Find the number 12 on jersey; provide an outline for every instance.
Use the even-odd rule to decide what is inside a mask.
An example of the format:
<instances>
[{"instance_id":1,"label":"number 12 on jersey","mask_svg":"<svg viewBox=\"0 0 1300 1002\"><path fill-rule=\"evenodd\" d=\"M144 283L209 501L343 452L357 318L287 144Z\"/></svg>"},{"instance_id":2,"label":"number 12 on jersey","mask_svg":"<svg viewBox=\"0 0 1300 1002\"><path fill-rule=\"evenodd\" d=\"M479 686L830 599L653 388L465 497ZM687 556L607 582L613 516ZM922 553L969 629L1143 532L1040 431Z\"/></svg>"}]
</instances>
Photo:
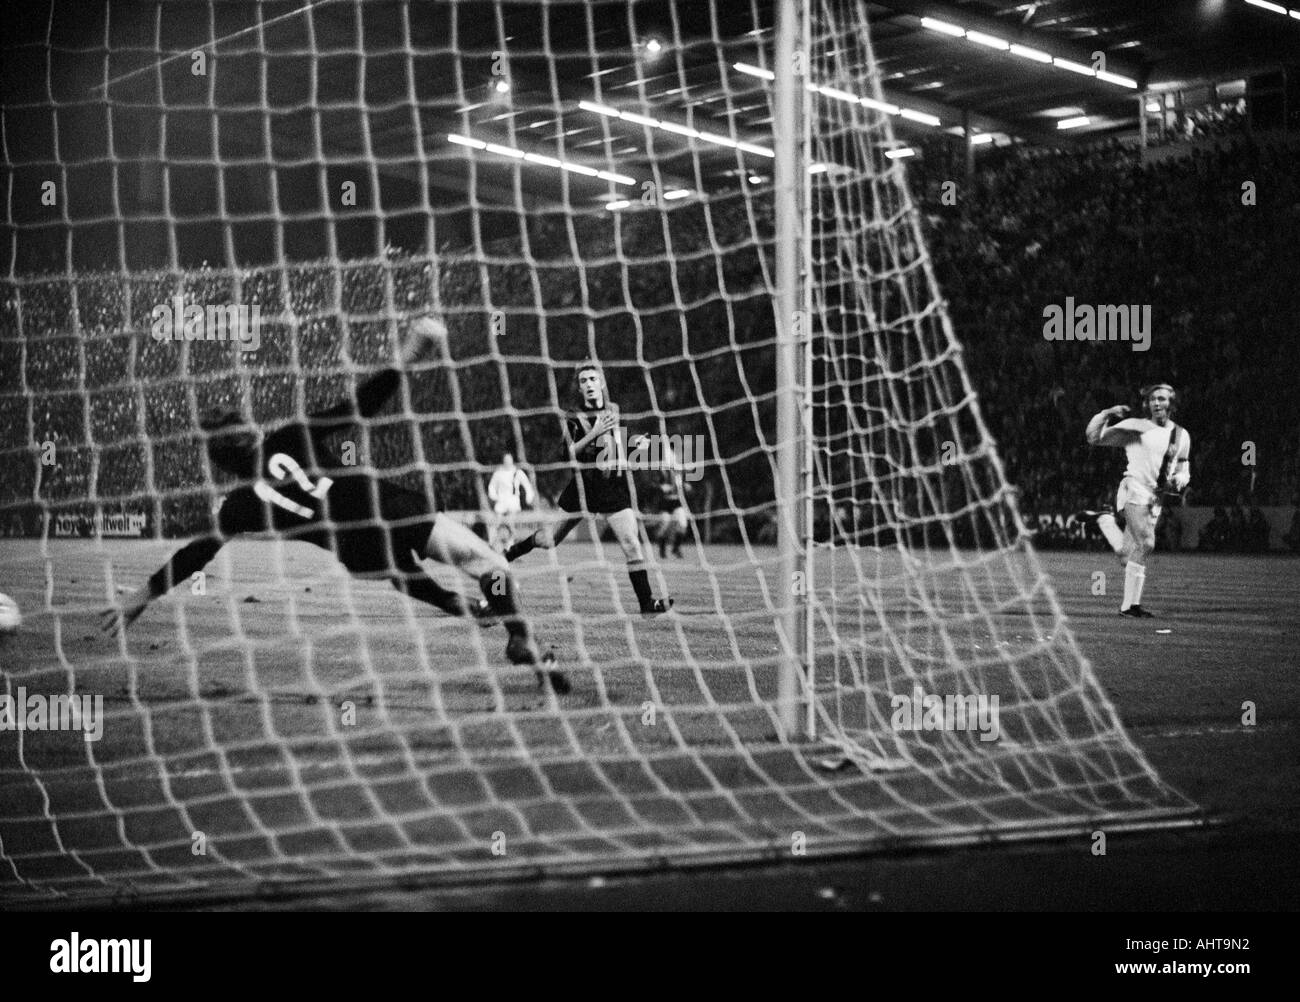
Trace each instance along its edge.
<instances>
[{"instance_id":1,"label":"number 12 on jersey","mask_svg":"<svg viewBox=\"0 0 1300 1002\"><path fill-rule=\"evenodd\" d=\"M314 485L294 459L289 455L282 453L275 453L267 463L268 474L277 480L292 478L304 492L318 499L323 499L334 482L328 477L323 477ZM315 518L315 513L312 509L297 503L283 495L265 481L259 479L253 486L254 493L261 499L307 519Z\"/></svg>"}]
</instances>

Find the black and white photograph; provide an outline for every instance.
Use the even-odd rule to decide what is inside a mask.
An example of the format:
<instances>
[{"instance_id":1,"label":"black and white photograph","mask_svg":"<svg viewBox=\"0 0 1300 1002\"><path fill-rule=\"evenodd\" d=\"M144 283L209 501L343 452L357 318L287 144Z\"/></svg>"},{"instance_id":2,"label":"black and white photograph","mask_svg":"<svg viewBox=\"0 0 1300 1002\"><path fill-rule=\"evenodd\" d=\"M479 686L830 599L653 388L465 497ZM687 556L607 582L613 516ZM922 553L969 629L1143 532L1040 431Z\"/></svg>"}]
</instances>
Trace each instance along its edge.
<instances>
[{"instance_id":1,"label":"black and white photograph","mask_svg":"<svg viewBox=\"0 0 1300 1002\"><path fill-rule=\"evenodd\" d=\"M114 938L113 916L222 937L219 913L353 924L342 912L855 912L843 936L892 928L886 913L932 913L931 942L1046 933L1042 912L1086 924L1088 941L1053 948L1054 977L1113 984L1151 974L1247 985L1277 963L1244 924L1300 900L1300 0L31 0L4 11L0 55L0 909L60 931L5 959L43 977L67 972L170 985L164 940Z\"/></svg>"}]
</instances>

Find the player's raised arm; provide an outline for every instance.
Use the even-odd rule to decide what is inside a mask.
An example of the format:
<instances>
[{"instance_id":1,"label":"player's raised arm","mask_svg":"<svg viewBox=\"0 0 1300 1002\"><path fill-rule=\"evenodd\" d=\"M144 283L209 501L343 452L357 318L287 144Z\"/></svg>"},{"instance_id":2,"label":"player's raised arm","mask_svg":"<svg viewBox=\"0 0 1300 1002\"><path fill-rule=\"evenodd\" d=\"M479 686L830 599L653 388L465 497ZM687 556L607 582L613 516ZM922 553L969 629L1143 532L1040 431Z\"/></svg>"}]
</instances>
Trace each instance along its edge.
<instances>
[{"instance_id":1,"label":"player's raised arm","mask_svg":"<svg viewBox=\"0 0 1300 1002\"><path fill-rule=\"evenodd\" d=\"M136 619L154 599L166 594L177 582L186 579L207 565L224 544L224 540L214 534L194 539L174 554L168 563L157 571L119 607L110 608L100 612L101 628L113 637Z\"/></svg>"},{"instance_id":2,"label":"player's raised arm","mask_svg":"<svg viewBox=\"0 0 1300 1002\"><path fill-rule=\"evenodd\" d=\"M1111 417L1123 418L1131 410L1123 404L1098 412L1090 421L1085 432L1088 443L1095 446L1110 446L1121 447L1125 445L1131 432L1120 427L1106 427Z\"/></svg>"},{"instance_id":3,"label":"player's raised arm","mask_svg":"<svg viewBox=\"0 0 1300 1002\"><path fill-rule=\"evenodd\" d=\"M382 370L358 387L354 400L349 399L333 407L310 416L309 421L313 434L320 437L360 419L374 416L397 389L400 381L401 370L417 363L436 351L445 354L448 333L445 323L434 316L421 316L411 323L409 333L398 354L398 367Z\"/></svg>"}]
</instances>

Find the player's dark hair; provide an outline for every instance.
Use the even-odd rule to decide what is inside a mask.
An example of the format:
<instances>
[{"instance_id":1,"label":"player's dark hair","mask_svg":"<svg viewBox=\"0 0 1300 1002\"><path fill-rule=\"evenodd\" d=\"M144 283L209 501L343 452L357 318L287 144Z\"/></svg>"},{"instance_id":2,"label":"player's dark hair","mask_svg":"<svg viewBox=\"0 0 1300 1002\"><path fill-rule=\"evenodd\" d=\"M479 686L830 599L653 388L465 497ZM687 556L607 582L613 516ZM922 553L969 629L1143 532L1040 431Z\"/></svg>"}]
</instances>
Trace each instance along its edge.
<instances>
[{"instance_id":1,"label":"player's dark hair","mask_svg":"<svg viewBox=\"0 0 1300 1002\"><path fill-rule=\"evenodd\" d=\"M600 375L602 382L605 386L605 392L608 393L608 386L604 376L603 369L597 361L588 359L578 365L573 374L571 389L571 396L581 404L582 398L579 380L582 374L587 371L593 371Z\"/></svg>"}]
</instances>

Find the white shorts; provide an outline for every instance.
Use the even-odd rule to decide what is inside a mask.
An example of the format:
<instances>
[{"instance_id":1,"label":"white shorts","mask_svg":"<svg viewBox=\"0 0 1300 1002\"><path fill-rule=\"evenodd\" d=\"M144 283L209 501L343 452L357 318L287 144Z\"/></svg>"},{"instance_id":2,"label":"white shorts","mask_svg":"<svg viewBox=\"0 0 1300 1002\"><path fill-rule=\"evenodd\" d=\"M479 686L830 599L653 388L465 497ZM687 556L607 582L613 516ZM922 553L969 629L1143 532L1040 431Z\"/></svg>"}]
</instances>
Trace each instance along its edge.
<instances>
[{"instance_id":1,"label":"white shorts","mask_svg":"<svg viewBox=\"0 0 1300 1002\"><path fill-rule=\"evenodd\" d=\"M497 501L494 505L494 510L497 515L501 516L505 516L519 513L522 509L521 503L517 497L509 497Z\"/></svg>"},{"instance_id":2,"label":"white shorts","mask_svg":"<svg viewBox=\"0 0 1300 1002\"><path fill-rule=\"evenodd\" d=\"M1125 514L1126 518L1125 532L1128 537L1150 550L1155 548L1155 529L1161 514L1161 507L1158 497L1130 478L1125 478L1121 483L1116 499L1117 511Z\"/></svg>"},{"instance_id":3,"label":"white shorts","mask_svg":"<svg viewBox=\"0 0 1300 1002\"><path fill-rule=\"evenodd\" d=\"M1157 496L1131 477L1125 477L1119 486L1116 497L1116 512L1123 512L1128 505L1136 505L1147 508L1159 508Z\"/></svg>"}]
</instances>

